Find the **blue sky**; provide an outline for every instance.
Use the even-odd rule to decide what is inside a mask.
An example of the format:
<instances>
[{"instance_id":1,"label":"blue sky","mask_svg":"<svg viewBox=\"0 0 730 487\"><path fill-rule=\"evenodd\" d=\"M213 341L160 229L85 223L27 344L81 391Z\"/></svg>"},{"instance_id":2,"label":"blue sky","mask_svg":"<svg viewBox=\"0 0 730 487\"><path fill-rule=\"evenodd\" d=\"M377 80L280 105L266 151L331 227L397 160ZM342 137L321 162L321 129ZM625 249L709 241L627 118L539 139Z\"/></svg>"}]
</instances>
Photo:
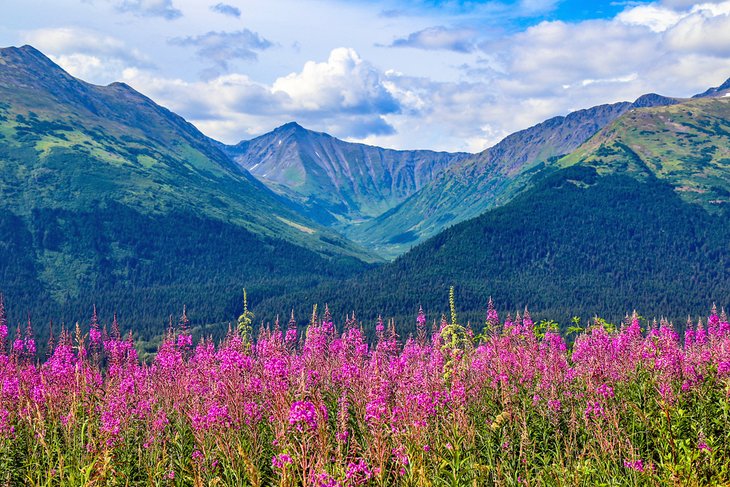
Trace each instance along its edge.
<instances>
[{"instance_id":1,"label":"blue sky","mask_svg":"<svg viewBox=\"0 0 730 487\"><path fill-rule=\"evenodd\" d=\"M647 92L686 97L721 83L730 76L730 1L659 0L655 1L504 0L500 1L379 0L4 0L0 31L0 45L33 44L74 75L97 85L122 80L191 121L209 136L231 143L256 136L291 120L345 139L397 148L480 151L509 134L551 117L599 104L634 99Z\"/></svg>"}]
</instances>

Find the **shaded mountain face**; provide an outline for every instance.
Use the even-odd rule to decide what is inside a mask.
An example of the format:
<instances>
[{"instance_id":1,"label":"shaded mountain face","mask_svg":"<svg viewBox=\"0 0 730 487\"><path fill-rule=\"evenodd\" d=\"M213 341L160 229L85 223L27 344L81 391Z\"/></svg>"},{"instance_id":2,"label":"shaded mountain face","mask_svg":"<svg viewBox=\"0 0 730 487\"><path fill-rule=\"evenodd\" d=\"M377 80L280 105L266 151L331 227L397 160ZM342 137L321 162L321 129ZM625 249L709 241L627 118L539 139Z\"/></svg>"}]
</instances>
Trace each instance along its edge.
<instances>
[{"instance_id":1,"label":"shaded mountain face","mask_svg":"<svg viewBox=\"0 0 730 487\"><path fill-rule=\"evenodd\" d=\"M422 304L432 317L448 311L448 286L456 286L460 320L483 324L487 296L492 295L502 308L514 312L526 306L567 326L574 315L589 319L595 314L615 321L635 309L648 318L665 316L684 322L685 316L675 316L676 310L700 314L714 301L725 306L730 292L730 231L728 206L730 173L730 98L703 98L672 105L629 110L564 159L551 161L535 173L524 191L505 204L445 230L386 265L346 283L306 290L306 298L310 301L328 302L334 310L350 301L362 304L355 310L368 317L378 313L401 318L406 325L398 333L406 337L413 312ZM261 307L273 310L295 303L299 293L285 299L273 298Z\"/></svg>"},{"instance_id":2,"label":"shaded mountain face","mask_svg":"<svg viewBox=\"0 0 730 487\"><path fill-rule=\"evenodd\" d=\"M294 211L287 203L236 164L191 124L125 85L94 86L74 78L32 47L0 49L0 243L0 287L19 314L29 310L42 317L54 303L70 307L86 305L93 299L130 292L161 296L156 310L143 310L140 302L119 310L147 324L178 307L198 289L195 299L203 307L215 301L226 303L228 294L220 295L221 287L232 286L228 292L237 295L247 282L263 287L283 287L298 280L310 280L317 274L335 276L364 266L361 260L373 260L369 253ZM279 283L289 268L291 278L286 285ZM221 311L207 317L223 319ZM82 318L70 312L62 317Z\"/></svg>"},{"instance_id":3,"label":"shaded mountain face","mask_svg":"<svg viewBox=\"0 0 730 487\"><path fill-rule=\"evenodd\" d=\"M476 216L488 209L504 204L529 185L531 175L553 159L573 151L597 132L626 112L635 108L678 103L677 99L651 94L642 96L633 103L625 102L599 106L574 112L564 117L555 117L532 127L509 136L493 147L468 158L444 171L433 181L392 210L370 221L363 223L348 233L349 237L388 257L393 257L449 226Z\"/></svg>"},{"instance_id":4,"label":"shaded mountain face","mask_svg":"<svg viewBox=\"0 0 730 487\"><path fill-rule=\"evenodd\" d=\"M231 146L224 146L224 151L235 161L275 191L297 203L309 216L325 225L335 226L345 232L351 223L372 218L392 208L431 181L446 168L466 158L468 154L425 151L399 151L342 141L327 134L308 130L293 122L284 125L265 135Z\"/></svg>"}]
</instances>

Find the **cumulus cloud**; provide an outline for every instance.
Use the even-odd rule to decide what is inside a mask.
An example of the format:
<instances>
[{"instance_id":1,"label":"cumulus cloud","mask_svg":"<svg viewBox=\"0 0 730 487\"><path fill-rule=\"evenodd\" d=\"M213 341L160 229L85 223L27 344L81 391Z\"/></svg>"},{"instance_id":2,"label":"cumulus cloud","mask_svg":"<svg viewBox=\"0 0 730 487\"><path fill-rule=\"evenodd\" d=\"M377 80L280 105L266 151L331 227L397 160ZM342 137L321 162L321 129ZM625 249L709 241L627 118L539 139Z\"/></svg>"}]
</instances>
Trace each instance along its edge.
<instances>
[{"instance_id":1,"label":"cumulus cloud","mask_svg":"<svg viewBox=\"0 0 730 487\"><path fill-rule=\"evenodd\" d=\"M291 109L301 112L341 112L357 114L380 114L396 112L399 108L397 102L383 84L381 73L369 63L363 60L353 49L339 48L332 50L327 61L321 63L310 61L305 64L301 72L278 78L273 84L272 91L286 93L291 101Z\"/></svg>"},{"instance_id":2,"label":"cumulus cloud","mask_svg":"<svg viewBox=\"0 0 730 487\"><path fill-rule=\"evenodd\" d=\"M661 4L668 7L684 9L692 7L698 4L697 0L661 0ZM707 5L708 4L718 4L726 2L728 0L704 0L700 3Z\"/></svg>"},{"instance_id":3,"label":"cumulus cloud","mask_svg":"<svg viewBox=\"0 0 730 487\"><path fill-rule=\"evenodd\" d=\"M617 20L626 24L645 26L655 32L662 32L674 25L682 18L682 14L673 10L654 5L642 5L627 10L621 13L617 16Z\"/></svg>"},{"instance_id":4,"label":"cumulus cloud","mask_svg":"<svg viewBox=\"0 0 730 487\"><path fill-rule=\"evenodd\" d=\"M475 33L470 29L450 29L443 26L431 27L412 33L406 37L397 39L391 43L390 47L410 47L431 50L448 50L458 52L467 53L474 50Z\"/></svg>"},{"instance_id":5,"label":"cumulus cloud","mask_svg":"<svg viewBox=\"0 0 730 487\"><path fill-rule=\"evenodd\" d=\"M232 32L219 32L211 31L201 35L172 38L169 42L174 45L194 47L197 56L206 61L214 63L214 67L205 72L205 77L212 78L227 71L229 67L229 61L234 59L257 60L257 52L270 48L274 44L255 32L245 29Z\"/></svg>"},{"instance_id":6,"label":"cumulus cloud","mask_svg":"<svg viewBox=\"0 0 730 487\"><path fill-rule=\"evenodd\" d=\"M479 151L497 142L504 136L554 116L600 104L632 100L645 93L656 92L670 96L689 96L720 84L730 76L730 1L695 3L667 0L641 5L627 3L623 12L613 18L571 22L545 21L513 33L485 34L486 30L453 17L436 21L426 16L376 17L391 27L386 34L419 48L414 50L372 48L372 37L352 35L368 43L363 58L354 49L337 48L324 58L310 57L308 62L292 61L299 55L294 48L280 47L282 56L266 68L270 55L244 74L237 72L233 59L252 60L273 43L252 31L218 32L175 38L170 43L188 47L188 51L166 46L182 57L194 55L212 67L201 80L190 80L184 68L176 75L150 69L144 56L117 39L95 31L51 29L29 33L26 41L38 46L75 75L94 80L122 80L192 121L208 135L230 143L261 134L293 119L307 127L352 140L398 148L422 148ZM511 3L520 12L551 8L552 1ZM461 7L452 2L450 11L487 9L487 2ZM208 9L216 0L204 3L200 14L223 20ZM503 10L504 2L489 3L502 16ZM308 39L302 42L301 53L312 52ZM293 42L279 33L275 34L288 46ZM443 22L453 27L423 27ZM172 24L160 22L171 34ZM344 21L341 31L351 32ZM398 32L415 32L400 38Z\"/></svg>"},{"instance_id":7,"label":"cumulus cloud","mask_svg":"<svg viewBox=\"0 0 730 487\"><path fill-rule=\"evenodd\" d=\"M121 0L116 3L117 9L123 12L129 12L141 16L158 16L170 20L176 19L182 16L182 12L174 6L172 0Z\"/></svg>"},{"instance_id":8,"label":"cumulus cloud","mask_svg":"<svg viewBox=\"0 0 730 487\"><path fill-rule=\"evenodd\" d=\"M707 53L722 56L730 56L730 14L712 16L705 10L694 13L684 18L673 27L667 34L667 41L670 46L678 51Z\"/></svg>"},{"instance_id":9,"label":"cumulus cloud","mask_svg":"<svg viewBox=\"0 0 730 487\"><path fill-rule=\"evenodd\" d=\"M301 71L277 79L270 85L253 81L247 76L239 74L228 74L197 82L189 82L178 79L173 80L151 75L146 70L130 69L124 72L124 81L193 121L203 131L226 142L234 142L262 133L294 119L310 128L325 131L341 137L354 137L360 139L376 135L393 135L394 129L386 120L386 115L397 113L400 109L398 101L388 89L385 76L351 49L339 48L333 50L326 62L306 62Z\"/></svg>"},{"instance_id":10,"label":"cumulus cloud","mask_svg":"<svg viewBox=\"0 0 730 487\"><path fill-rule=\"evenodd\" d=\"M218 3L218 4L211 6L210 9L215 12L225 15L237 18L240 18L241 14L240 9L234 6L228 4L222 3Z\"/></svg>"}]
</instances>

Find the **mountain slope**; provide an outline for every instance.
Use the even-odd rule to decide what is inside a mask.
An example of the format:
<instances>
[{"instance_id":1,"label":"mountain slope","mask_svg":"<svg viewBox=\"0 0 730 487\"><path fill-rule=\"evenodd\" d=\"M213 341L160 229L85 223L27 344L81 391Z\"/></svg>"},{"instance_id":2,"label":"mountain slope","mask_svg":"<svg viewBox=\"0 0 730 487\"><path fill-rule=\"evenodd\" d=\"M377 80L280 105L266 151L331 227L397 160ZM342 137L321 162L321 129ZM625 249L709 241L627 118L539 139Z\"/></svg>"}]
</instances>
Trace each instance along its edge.
<instances>
[{"instance_id":1,"label":"mountain slope","mask_svg":"<svg viewBox=\"0 0 730 487\"><path fill-rule=\"evenodd\" d=\"M92 299L129 294L161 297L155 310L131 301L121 312L140 320L139 326L150 326L188 299L212 310L216 301L222 304L206 317L222 320L224 307L230 308L228 296L237 295L245 284L274 289L322 280L318 276L341 276L365 266L359 259L372 260L368 253L334 233L299 215L280 198L233 162L191 124L123 84L96 87L73 78L32 47L0 49L0 270L0 292L5 292L19 315L29 310L42 320L51 305L64 305L66 312L51 314L79 320L78 308L89 306ZM279 282L286 274L291 276L285 284Z\"/></svg>"},{"instance_id":2,"label":"mountain slope","mask_svg":"<svg viewBox=\"0 0 730 487\"><path fill-rule=\"evenodd\" d=\"M395 257L409 248L449 226L476 216L488 209L504 204L525 187L533 173L552 159L571 152L608 124L631 109L650 106L674 105L678 100L654 94L641 96L633 103L625 102L600 106L574 112L564 117L555 117L525 130L512 134L496 145L451 167L396 208L371 221L365 222L348 233L349 237L385 256Z\"/></svg>"},{"instance_id":3,"label":"mountain slope","mask_svg":"<svg viewBox=\"0 0 730 487\"><path fill-rule=\"evenodd\" d=\"M251 140L223 148L230 157L274 190L298 203L313 218L323 224L336 226L346 232L349 223L377 216L392 208L426 184L447 167L465 158L468 154L425 151L399 151L342 141L324 133L310 131L293 122L282 126L269 133Z\"/></svg>"},{"instance_id":4,"label":"mountain slope","mask_svg":"<svg viewBox=\"0 0 730 487\"><path fill-rule=\"evenodd\" d=\"M666 315L676 320L684 318L673 314L679 309L701 314L713 300L724 306L730 293L730 214L722 197L730 180L730 164L725 155L730 145L730 98L687 100L678 105L630 110L565 159L552 162L534 175L526 190L507 203L439 233L387 265L338 286L321 286L284 299L273 299L261 305L263 310L277 310L299 300L329 303L332 308L354 306L364 316L397 316L411 322L406 313L422 304L432 315L447 310L448 285L457 286L457 302L463 321L482 322L486 297L492 295L502 307L513 311L526 305L532 310L567 324L574 314L589 319L594 313L613 320L622 318L614 313L636 309L647 317ZM661 158L661 164L641 151L643 147ZM614 150L621 143L625 150ZM702 192L685 190L698 187Z\"/></svg>"},{"instance_id":5,"label":"mountain slope","mask_svg":"<svg viewBox=\"0 0 730 487\"><path fill-rule=\"evenodd\" d=\"M724 210L730 203L730 97L715 98L695 98L678 105L633 111L620 118L597 134L575 152L559 161L559 165L587 164L597 168L599 173L624 173L636 178L644 179L652 177L667 182L687 201L700 204L710 211Z\"/></svg>"}]
</instances>

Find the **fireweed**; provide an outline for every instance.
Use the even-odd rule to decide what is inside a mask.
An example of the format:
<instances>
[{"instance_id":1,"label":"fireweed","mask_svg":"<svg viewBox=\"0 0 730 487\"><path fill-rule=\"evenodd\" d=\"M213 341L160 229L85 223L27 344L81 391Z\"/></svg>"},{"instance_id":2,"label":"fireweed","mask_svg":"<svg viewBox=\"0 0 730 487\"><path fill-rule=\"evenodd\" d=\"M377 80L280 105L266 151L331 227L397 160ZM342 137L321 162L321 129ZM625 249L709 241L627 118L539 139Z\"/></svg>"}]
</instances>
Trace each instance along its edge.
<instances>
[{"instance_id":1,"label":"fireweed","mask_svg":"<svg viewBox=\"0 0 730 487\"><path fill-rule=\"evenodd\" d=\"M314 312L308 327L298 328L293 316L286 329L262 327L256 340L249 340L249 329L231 331L220 344L204 339L193 345L184 313L177 330L168 331L152 363L140 363L130 335L123 336L115 319L109 332L94 314L88 327L65 330L50 340L48 358L39 361L30 323L10 336L0 301L0 485L278 485L282 486L429 485L708 485L725 483L730 476L730 323L714 310L708 320L688 325L682 337L665 321L643 329L636 315L616 329L599 320L579 333L570 347L556 330L533 323L528 312L501 321L490 299L484 329L474 331L457 323L452 294L452 319L429 331L423 309L418 313L415 338L399 337L393 323L377 322L375 343L369 344L354 314L337 329L327 308L321 321Z\"/></svg>"}]
</instances>

